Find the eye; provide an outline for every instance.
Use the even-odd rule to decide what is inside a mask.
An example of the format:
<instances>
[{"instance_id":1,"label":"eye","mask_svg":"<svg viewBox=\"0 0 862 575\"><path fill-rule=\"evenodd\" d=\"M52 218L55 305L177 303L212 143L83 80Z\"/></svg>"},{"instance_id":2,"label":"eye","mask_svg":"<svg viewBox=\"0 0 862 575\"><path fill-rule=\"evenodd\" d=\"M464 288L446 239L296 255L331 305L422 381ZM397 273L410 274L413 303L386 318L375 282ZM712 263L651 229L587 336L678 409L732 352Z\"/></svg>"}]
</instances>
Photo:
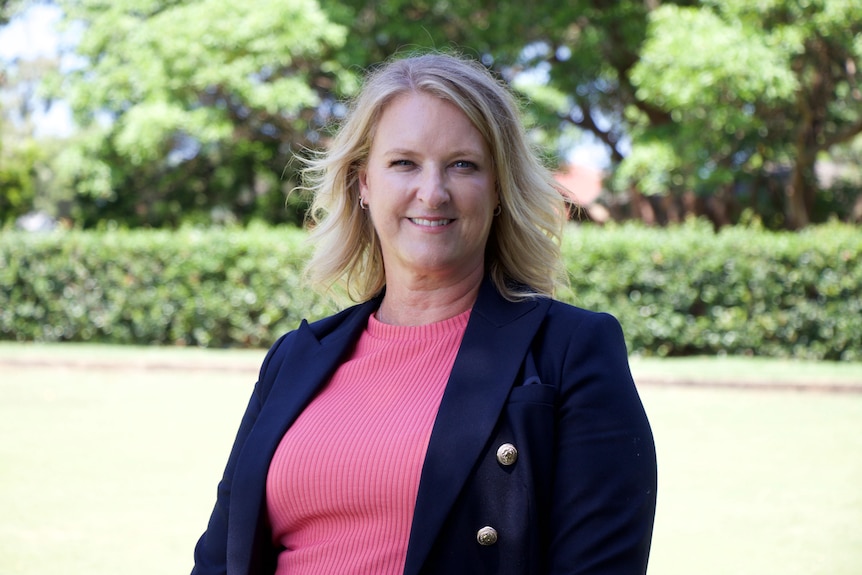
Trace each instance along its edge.
<instances>
[{"instance_id":1,"label":"eye","mask_svg":"<svg viewBox=\"0 0 862 575\"><path fill-rule=\"evenodd\" d=\"M403 159L397 159L390 161L389 166L392 167L409 167L415 165L411 160Z\"/></svg>"},{"instance_id":2,"label":"eye","mask_svg":"<svg viewBox=\"0 0 862 575\"><path fill-rule=\"evenodd\" d=\"M465 160L460 160L453 163L453 167L460 169L471 169L473 170L478 169L478 166L473 162Z\"/></svg>"}]
</instances>

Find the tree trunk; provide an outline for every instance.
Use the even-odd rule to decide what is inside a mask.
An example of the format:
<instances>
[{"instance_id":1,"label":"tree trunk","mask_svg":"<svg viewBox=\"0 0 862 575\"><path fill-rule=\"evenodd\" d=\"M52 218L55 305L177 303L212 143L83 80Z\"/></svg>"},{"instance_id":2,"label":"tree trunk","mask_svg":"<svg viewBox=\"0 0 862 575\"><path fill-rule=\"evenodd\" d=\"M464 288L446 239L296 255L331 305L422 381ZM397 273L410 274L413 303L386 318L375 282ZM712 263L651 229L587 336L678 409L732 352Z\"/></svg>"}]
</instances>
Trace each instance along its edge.
<instances>
[{"instance_id":1,"label":"tree trunk","mask_svg":"<svg viewBox=\"0 0 862 575\"><path fill-rule=\"evenodd\" d=\"M814 167L816 155L816 149L808 149L800 147L797 151L797 158L786 186L786 220L788 229L802 229L811 223L811 214L814 206L817 189L816 178L814 174Z\"/></svg>"},{"instance_id":2,"label":"tree trunk","mask_svg":"<svg viewBox=\"0 0 862 575\"><path fill-rule=\"evenodd\" d=\"M632 187L630 193L633 215L646 224L652 226L656 224L656 214L648 198L639 192L636 187Z\"/></svg>"},{"instance_id":3,"label":"tree trunk","mask_svg":"<svg viewBox=\"0 0 862 575\"><path fill-rule=\"evenodd\" d=\"M804 177L801 171L799 164L797 163L792 171L791 178L787 185L786 192L787 199L786 210L786 224L789 229L800 229L808 225L810 221L804 199Z\"/></svg>"},{"instance_id":4,"label":"tree trunk","mask_svg":"<svg viewBox=\"0 0 862 575\"><path fill-rule=\"evenodd\" d=\"M810 213L813 206L814 188L813 173L817 150L817 123L809 105L802 99L801 110L801 120L795 143L795 159L789 181L785 184L786 204L785 214L786 218L786 226L790 229L800 229L806 227L810 222Z\"/></svg>"}]
</instances>

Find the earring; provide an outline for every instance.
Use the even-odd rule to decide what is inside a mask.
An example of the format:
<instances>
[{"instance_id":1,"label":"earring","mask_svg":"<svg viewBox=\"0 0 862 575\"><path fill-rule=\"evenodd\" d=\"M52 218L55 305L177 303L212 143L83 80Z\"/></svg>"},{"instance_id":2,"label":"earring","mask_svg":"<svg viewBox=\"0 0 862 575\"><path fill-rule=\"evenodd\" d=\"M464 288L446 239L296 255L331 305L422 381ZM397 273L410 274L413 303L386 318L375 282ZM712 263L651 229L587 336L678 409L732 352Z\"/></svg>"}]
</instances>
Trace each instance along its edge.
<instances>
[{"instance_id":1,"label":"earring","mask_svg":"<svg viewBox=\"0 0 862 575\"><path fill-rule=\"evenodd\" d=\"M502 212L502 205L498 203L495 208L493 212L493 216L499 216Z\"/></svg>"},{"instance_id":2,"label":"earring","mask_svg":"<svg viewBox=\"0 0 862 575\"><path fill-rule=\"evenodd\" d=\"M362 210L366 210L368 209L368 205L364 197L360 196L359 199L359 205Z\"/></svg>"}]
</instances>

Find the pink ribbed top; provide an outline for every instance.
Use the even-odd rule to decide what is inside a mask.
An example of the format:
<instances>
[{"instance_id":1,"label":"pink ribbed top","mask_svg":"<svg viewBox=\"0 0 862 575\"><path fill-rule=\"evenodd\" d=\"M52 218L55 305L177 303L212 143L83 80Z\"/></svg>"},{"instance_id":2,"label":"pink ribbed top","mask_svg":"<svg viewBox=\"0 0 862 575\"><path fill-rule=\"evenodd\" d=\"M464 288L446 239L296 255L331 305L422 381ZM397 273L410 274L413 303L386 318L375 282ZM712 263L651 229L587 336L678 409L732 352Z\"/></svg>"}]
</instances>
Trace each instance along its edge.
<instances>
[{"instance_id":1,"label":"pink ribbed top","mask_svg":"<svg viewBox=\"0 0 862 575\"><path fill-rule=\"evenodd\" d=\"M394 326L381 323L372 316L351 357L341 365L332 378L287 431L272 458L265 490L274 543L284 549L279 556L276 575L335 574L402 574L422 466L436 414L469 317L469 311L441 322L420 326Z\"/></svg>"}]
</instances>

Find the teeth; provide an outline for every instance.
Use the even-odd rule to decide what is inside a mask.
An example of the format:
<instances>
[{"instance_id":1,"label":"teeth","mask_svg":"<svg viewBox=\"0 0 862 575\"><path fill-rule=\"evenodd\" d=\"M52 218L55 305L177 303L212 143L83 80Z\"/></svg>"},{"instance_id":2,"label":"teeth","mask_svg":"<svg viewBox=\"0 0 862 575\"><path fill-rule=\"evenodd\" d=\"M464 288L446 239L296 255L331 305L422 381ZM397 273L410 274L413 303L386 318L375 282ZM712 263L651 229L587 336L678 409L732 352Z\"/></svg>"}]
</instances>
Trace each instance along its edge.
<instances>
[{"instance_id":1,"label":"teeth","mask_svg":"<svg viewBox=\"0 0 862 575\"><path fill-rule=\"evenodd\" d=\"M433 227L443 226L448 224L453 220L445 219L435 220L431 220L419 218L411 218L412 222L418 225Z\"/></svg>"}]
</instances>

